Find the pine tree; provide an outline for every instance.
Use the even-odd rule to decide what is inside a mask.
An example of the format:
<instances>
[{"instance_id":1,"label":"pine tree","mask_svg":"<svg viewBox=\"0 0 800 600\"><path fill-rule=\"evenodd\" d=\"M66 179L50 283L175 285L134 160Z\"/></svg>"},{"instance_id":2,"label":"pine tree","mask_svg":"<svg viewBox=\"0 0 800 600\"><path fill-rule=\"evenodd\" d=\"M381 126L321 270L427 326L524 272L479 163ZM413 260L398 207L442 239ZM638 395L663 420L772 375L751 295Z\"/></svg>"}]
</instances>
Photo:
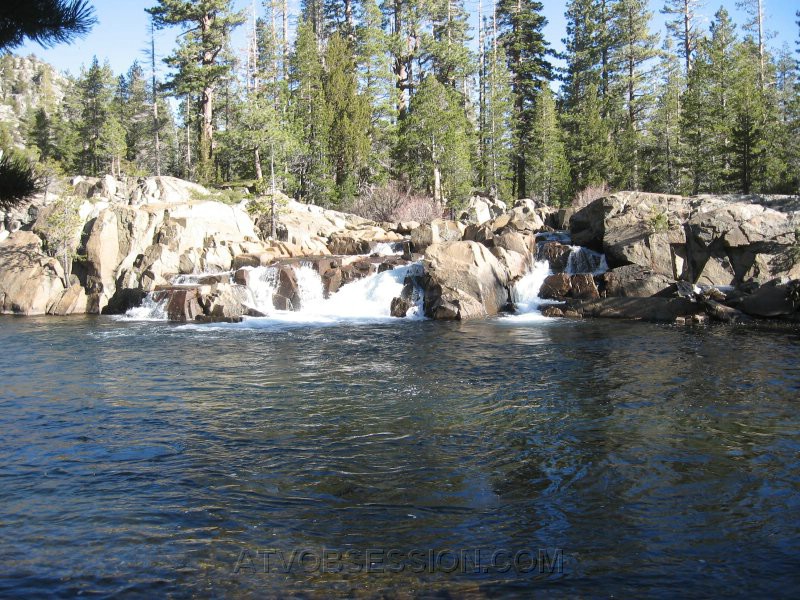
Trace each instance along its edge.
<instances>
[{"instance_id":1,"label":"pine tree","mask_svg":"<svg viewBox=\"0 0 800 600\"><path fill-rule=\"evenodd\" d=\"M535 0L501 0L498 6L498 16L501 33L500 39L505 47L509 63L509 68L513 76L513 89L515 101L514 183L514 192L518 198L524 198L528 193L526 175L529 159L528 152L537 98L542 89L553 78L552 67L548 58L551 53L543 33L543 29L547 22L541 12L543 7L541 3Z\"/></svg>"},{"instance_id":2,"label":"pine tree","mask_svg":"<svg viewBox=\"0 0 800 600\"><path fill-rule=\"evenodd\" d=\"M562 120L565 132L565 143L572 173L572 192L579 192L589 185L603 185L611 179L616 178L615 160L608 116L610 112L608 108L610 94L608 93L612 29L609 25L611 11L607 0L571 0L567 6L567 36L564 40L566 65L562 92ZM601 174L603 168L610 169Z\"/></svg>"},{"instance_id":3,"label":"pine tree","mask_svg":"<svg viewBox=\"0 0 800 600\"><path fill-rule=\"evenodd\" d=\"M776 119L770 134L768 154L776 157L774 179L769 186L777 192L790 194L796 192L800 183L800 121L800 80L796 63L786 43L777 54L775 64L775 101Z\"/></svg>"},{"instance_id":4,"label":"pine tree","mask_svg":"<svg viewBox=\"0 0 800 600\"><path fill-rule=\"evenodd\" d=\"M390 38L382 28L382 15L375 0L361 0L361 21L356 30L355 55L360 83L360 90L366 97L371 112L369 137L371 141L371 159L365 167L369 170L367 177L370 181L383 181L391 170L390 160L391 152L397 142L397 134L392 75L387 51Z\"/></svg>"},{"instance_id":5,"label":"pine tree","mask_svg":"<svg viewBox=\"0 0 800 600\"><path fill-rule=\"evenodd\" d=\"M770 135L774 132L776 123L774 110L775 105L771 90L762 88L760 74L766 75L768 70L762 71L761 59L758 44L749 38L736 45L734 53L734 86L731 97L731 109L734 121L731 133L732 158L731 187L745 194L770 191L771 180L774 180L777 163L775 154L769 152Z\"/></svg>"},{"instance_id":6,"label":"pine tree","mask_svg":"<svg viewBox=\"0 0 800 600\"><path fill-rule=\"evenodd\" d=\"M539 96L536 106L532 132L531 160L527 177L532 195L546 204L557 206L566 201L570 182L569 170L554 98L549 88L545 87Z\"/></svg>"},{"instance_id":7,"label":"pine tree","mask_svg":"<svg viewBox=\"0 0 800 600\"><path fill-rule=\"evenodd\" d=\"M152 129L152 106L148 91L148 85L144 70L138 62L134 62L125 76L120 76L116 94L117 112L125 130L126 152L126 160L140 172L149 172L152 163L149 159L153 148Z\"/></svg>"},{"instance_id":8,"label":"pine tree","mask_svg":"<svg viewBox=\"0 0 800 600\"><path fill-rule=\"evenodd\" d=\"M80 90L77 81L73 78L69 78L69 83L65 90L65 94L58 110L50 118L53 145L52 152L52 159L57 162L63 170L76 172L81 170L80 158L82 154L82 144L79 128L81 121L81 114L83 109Z\"/></svg>"},{"instance_id":9,"label":"pine tree","mask_svg":"<svg viewBox=\"0 0 800 600\"><path fill-rule=\"evenodd\" d=\"M96 22L93 10L86 0L27 0L23 3L5 2L0 6L0 50L9 50L22 44L27 37L45 47L61 43L69 43L77 37L84 37Z\"/></svg>"},{"instance_id":10,"label":"pine tree","mask_svg":"<svg viewBox=\"0 0 800 600\"><path fill-rule=\"evenodd\" d=\"M199 140L198 173L202 181L210 181L213 177L214 98L218 84L227 75L228 67L220 63L218 57L225 47L230 31L243 22L243 14L233 11L233 0L159 0L158 5L146 11L152 15L155 26L161 28L177 25L184 29L179 48L164 61L176 70L166 85L180 95L197 98L201 117L199 121Z\"/></svg>"},{"instance_id":11,"label":"pine tree","mask_svg":"<svg viewBox=\"0 0 800 600\"><path fill-rule=\"evenodd\" d=\"M435 76L429 74L423 81L412 100L407 118L401 122L401 142L404 161L403 165L413 183L419 188L426 189L438 203L444 201L451 207L458 208L471 194L472 171L470 134L471 128L463 108L463 100L457 92L439 82Z\"/></svg>"},{"instance_id":12,"label":"pine tree","mask_svg":"<svg viewBox=\"0 0 800 600\"><path fill-rule=\"evenodd\" d=\"M330 119L326 149L332 165L336 189L335 197L337 203L351 198L356 192L362 170L368 158L370 143L368 134L370 129L370 109L366 96L358 93L358 84L355 72L355 63L351 46L341 35L335 33L328 41L325 57L325 69L323 85L324 99Z\"/></svg>"},{"instance_id":13,"label":"pine tree","mask_svg":"<svg viewBox=\"0 0 800 600\"><path fill-rule=\"evenodd\" d=\"M431 26L431 33L422 35L423 61L430 64L430 69L440 81L463 92L466 80L474 71L474 60L468 47L470 41L468 15L464 7L463 0L429 0L427 10Z\"/></svg>"},{"instance_id":14,"label":"pine tree","mask_svg":"<svg viewBox=\"0 0 800 600\"><path fill-rule=\"evenodd\" d=\"M643 131L653 102L652 85L652 75L653 59L659 54L656 47L658 36L649 32L649 23L651 14L647 9L647 0L619 0L617 15L614 24L615 36L620 42L612 54L612 59L616 67L615 83L622 98L624 110L624 116L617 139L620 161L623 167L621 184L630 189L640 189L640 163L643 146Z\"/></svg>"},{"instance_id":15,"label":"pine tree","mask_svg":"<svg viewBox=\"0 0 800 600\"><path fill-rule=\"evenodd\" d=\"M680 121L682 112L681 97L685 83L678 56L672 52L672 40L667 38L658 71L662 75L658 86L655 109L650 127L647 177L645 181L645 188L657 192L674 194L683 192L684 188L681 166Z\"/></svg>"},{"instance_id":16,"label":"pine tree","mask_svg":"<svg viewBox=\"0 0 800 600\"><path fill-rule=\"evenodd\" d=\"M80 159L82 171L91 175L98 175L111 165L113 155L119 150L119 140L115 135L118 131L112 121L118 123L113 113L114 77L108 62L101 66L95 56L89 69L83 71L77 83L77 88L82 108L78 129L83 145Z\"/></svg>"},{"instance_id":17,"label":"pine tree","mask_svg":"<svg viewBox=\"0 0 800 600\"><path fill-rule=\"evenodd\" d=\"M669 34L677 41L677 55L685 59L685 73L689 74L701 34L698 23L700 18L699 11L701 0L667 0L661 12L672 17L666 24Z\"/></svg>"},{"instance_id":18,"label":"pine tree","mask_svg":"<svg viewBox=\"0 0 800 600\"><path fill-rule=\"evenodd\" d=\"M389 29L388 46L391 55L393 72L395 83L395 92L398 120L402 120L407 113L414 86L414 62L418 57L420 51L421 23L421 16L424 0L382 0L381 9Z\"/></svg>"},{"instance_id":19,"label":"pine tree","mask_svg":"<svg viewBox=\"0 0 800 600\"><path fill-rule=\"evenodd\" d=\"M28 146L36 149L39 156L39 160L43 162L48 160L53 157L55 150L52 121L44 108L39 108L34 114L30 124L30 128L28 134Z\"/></svg>"},{"instance_id":20,"label":"pine tree","mask_svg":"<svg viewBox=\"0 0 800 600\"><path fill-rule=\"evenodd\" d=\"M327 142L330 136L332 117L325 100L323 85L324 70L321 57L318 51L317 40L312 21L303 20L298 27L295 49L292 59L293 116L297 124L297 133L301 146L295 161L292 167L298 182L297 192L302 199L312 202L326 204L333 196L333 170L327 150Z\"/></svg>"},{"instance_id":21,"label":"pine tree","mask_svg":"<svg viewBox=\"0 0 800 600\"><path fill-rule=\"evenodd\" d=\"M237 101L234 110L235 114L230 127L219 135L224 152L229 154L239 173L249 177L254 177L262 189L266 187L265 183L268 176L270 188L274 179L283 183L279 187L286 188L287 183L282 175L285 167L296 150L296 142L292 128L286 123L280 111L268 97L252 92L241 101Z\"/></svg>"},{"instance_id":22,"label":"pine tree","mask_svg":"<svg viewBox=\"0 0 800 600\"><path fill-rule=\"evenodd\" d=\"M576 112L585 99L588 86L593 85L597 88L601 82L602 50L600 44L600 32L604 24L599 23L599 5L593 0L572 0L568 3L565 15L567 20L567 36L564 40L566 65L562 89L564 113Z\"/></svg>"},{"instance_id":23,"label":"pine tree","mask_svg":"<svg viewBox=\"0 0 800 600\"><path fill-rule=\"evenodd\" d=\"M732 107L732 97L735 86L734 51L736 42L735 27L725 9L719 9L711 26L711 38L701 41L694 66L690 72L683 100L684 110L681 121L682 138L686 152L686 166L690 173L692 181L692 193L707 192L719 193L731 190L731 185L734 179L732 172L732 141L734 122Z\"/></svg>"},{"instance_id":24,"label":"pine tree","mask_svg":"<svg viewBox=\"0 0 800 600\"><path fill-rule=\"evenodd\" d=\"M580 134L572 136L567 152L572 170L573 192L578 192L590 186L603 186L618 177L619 167L614 145L609 143L610 134L608 120L602 116L603 104L597 84L588 84L585 97L574 114L574 121L580 124Z\"/></svg>"},{"instance_id":25,"label":"pine tree","mask_svg":"<svg viewBox=\"0 0 800 600\"><path fill-rule=\"evenodd\" d=\"M351 43L355 41L356 31L356 13L357 7L356 0L327 0L321 3L325 21L325 35L326 39L335 33L339 33L343 37Z\"/></svg>"}]
</instances>

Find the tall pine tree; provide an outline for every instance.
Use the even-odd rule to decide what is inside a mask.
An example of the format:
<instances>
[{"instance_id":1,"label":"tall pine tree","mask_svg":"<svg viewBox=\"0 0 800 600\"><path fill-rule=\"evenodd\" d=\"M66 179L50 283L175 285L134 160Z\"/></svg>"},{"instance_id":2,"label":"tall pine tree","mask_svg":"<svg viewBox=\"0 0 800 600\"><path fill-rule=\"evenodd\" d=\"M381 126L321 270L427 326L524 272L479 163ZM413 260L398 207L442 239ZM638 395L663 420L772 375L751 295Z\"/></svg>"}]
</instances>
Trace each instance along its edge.
<instances>
[{"instance_id":1,"label":"tall pine tree","mask_svg":"<svg viewBox=\"0 0 800 600\"><path fill-rule=\"evenodd\" d=\"M245 20L243 15L233 9L233 0L159 0L157 5L147 10L152 17L156 27L180 26L184 31L179 45L174 54L164 60L176 70L166 85L178 94L197 99L200 117L197 121L199 126L198 173L201 180L208 181L213 179L213 146L215 95L219 83L228 75L229 66L220 63L220 54L225 47L231 31Z\"/></svg>"},{"instance_id":2,"label":"tall pine tree","mask_svg":"<svg viewBox=\"0 0 800 600\"><path fill-rule=\"evenodd\" d=\"M531 139L537 99L542 89L552 80L553 74L549 56L552 54L544 37L543 29L547 22L541 12L544 5L535 0L501 0L498 6L498 15L500 30L500 39L506 50L509 69L513 76L512 85L515 102L514 178L514 193L519 198L527 197L528 191L526 176L529 162L531 158L528 151Z\"/></svg>"}]
</instances>

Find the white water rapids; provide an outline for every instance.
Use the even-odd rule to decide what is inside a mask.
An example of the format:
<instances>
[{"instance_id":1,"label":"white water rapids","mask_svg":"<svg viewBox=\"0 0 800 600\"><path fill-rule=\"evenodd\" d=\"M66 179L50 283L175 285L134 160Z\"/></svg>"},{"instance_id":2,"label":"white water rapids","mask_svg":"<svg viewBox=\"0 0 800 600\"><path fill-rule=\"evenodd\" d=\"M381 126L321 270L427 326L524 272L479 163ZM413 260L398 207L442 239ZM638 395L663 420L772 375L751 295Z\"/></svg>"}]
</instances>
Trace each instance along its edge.
<instances>
[{"instance_id":1,"label":"white water rapids","mask_svg":"<svg viewBox=\"0 0 800 600\"><path fill-rule=\"evenodd\" d=\"M247 291L249 298L246 304L267 316L245 318L243 325L249 327L269 326L276 323L299 324L334 324L342 322L391 320L390 309L392 300L401 295L406 277L410 274L421 274L421 263L414 263L360 279L342 286L338 292L325 300L323 283L319 273L310 266L294 267L300 298L301 310L275 310L272 300L278 286L278 270L273 267L258 267L251 270ZM542 321L547 319L541 315L540 306L553 302L539 298L539 291L546 277L552 273L546 260L534 264L528 273L512 287L512 298L516 312L503 318L519 321ZM602 273L607 267L604 255L577 246L569 256L567 273ZM157 302L149 294L142 305L128 311L122 320L148 321L167 320L166 301ZM421 290L415 290L414 303L405 318L424 319ZM198 276L181 276L180 284L192 284Z\"/></svg>"},{"instance_id":2,"label":"white water rapids","mask_svg":"<svg viewBox=\"0 0 800 600\"><path fill-rule=\"evenodd\" d=\"M275 322L320 324L353 321L375 321L391 319L390 310L392 300L401 295L406 276L422 270L420 264L411 264L366 277L347 284L326 300L323 294L323 282L318 272L309 266L294 267L299 290L301 309L296 311L281 311L273 308L272 299L278 285L277 270L271 267L258 267L251 270L248 289L252 299L252 306L268 316L247 318L245 322L250 326L267 325ZM408 311L406 318L423 318L420 297L419 302Z\"/></svg>"}]
</instances>

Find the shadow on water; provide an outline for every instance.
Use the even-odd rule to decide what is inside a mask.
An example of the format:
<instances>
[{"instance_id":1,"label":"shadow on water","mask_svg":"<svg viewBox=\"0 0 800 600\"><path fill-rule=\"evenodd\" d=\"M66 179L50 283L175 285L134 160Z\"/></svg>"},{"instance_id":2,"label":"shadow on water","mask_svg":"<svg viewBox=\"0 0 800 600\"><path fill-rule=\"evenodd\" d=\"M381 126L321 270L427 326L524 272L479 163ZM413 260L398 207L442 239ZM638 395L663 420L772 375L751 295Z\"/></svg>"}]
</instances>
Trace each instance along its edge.
<instances>
[{"instance_id":1,"label":"shadow on water","mask_svg":"<svg viewBox=\"0 0 800 600\"><path fill-rule=\"evenodd\" d=\"M795 332L765 332L731 328L684 329L635 323L495 320L465 323L402 322L266 329L181 327L160 323L123 323L104 318L0 320L2 395L0 399L0 554L2 595L127 595L473 597L548 595L783 595L799 589L800 546L798 533L800 422L796 405L800 384L800 339ZM449 555L433 569L417 568L428 551L476 551L484 562L493 551L561 554L560 569L530 568L447 570ZM313 562L323 549L352 555L322 569ZM302 549L312 553L285 573L276 561ZM277 551L265 573L264 550ZM384 551L366 561L366 549Z\"/></svg>"}]
</instances>

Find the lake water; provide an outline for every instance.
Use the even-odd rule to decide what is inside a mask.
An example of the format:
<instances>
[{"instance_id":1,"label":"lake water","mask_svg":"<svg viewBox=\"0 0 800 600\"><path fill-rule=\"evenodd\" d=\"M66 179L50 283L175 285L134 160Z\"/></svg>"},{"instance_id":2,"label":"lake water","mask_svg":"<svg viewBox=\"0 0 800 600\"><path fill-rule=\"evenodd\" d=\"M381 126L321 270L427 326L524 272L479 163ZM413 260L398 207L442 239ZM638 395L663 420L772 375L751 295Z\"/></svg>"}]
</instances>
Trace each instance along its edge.
<instances>
[{"instance_id":1,"label":"lake water","mask_svg":"<svg viewBox=\"0 0 800 600\"><path fill-rule=\"evenodd\" d=\"M318 323L267 322L257 326L183 326L157 322L128 322L106 318L3 318L0 330L0 596L255 597L405 597L470 598L551 596L622 597L799 596L800 588L800 335L795 331L727 327L683 328L626 322L500 319L455 324L422 320Z\"/></svg>"}]
</instances>

